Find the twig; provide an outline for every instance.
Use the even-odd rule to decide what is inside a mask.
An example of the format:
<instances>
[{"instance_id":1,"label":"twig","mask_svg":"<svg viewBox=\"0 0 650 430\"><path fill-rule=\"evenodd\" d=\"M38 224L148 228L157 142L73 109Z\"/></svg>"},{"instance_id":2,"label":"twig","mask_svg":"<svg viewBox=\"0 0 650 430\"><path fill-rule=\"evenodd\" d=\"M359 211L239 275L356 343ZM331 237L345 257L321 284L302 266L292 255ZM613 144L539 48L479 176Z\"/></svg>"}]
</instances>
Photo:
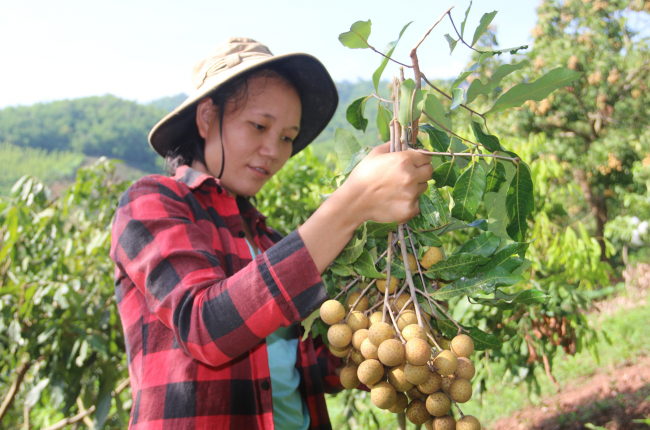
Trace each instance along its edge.
<instances>
[{"instance_id":1,"label":"twig","mask_svg":"<svg viewBox=\"0 0 650 430\"><path fill-rule=\"evenodd\" d=\"M25 375L31 366L29 356L22 359L21 363L18 367L15 372L16 376L11 385L0 408L0 423L8 411L16 395L17 394L25 376Z\"/></svg>"},{"instance_id":2,"label":"twig","mask_svg":"<svg viewBox=\"0 0 650 430\"><path fill-rule=\"evenodd\" d=\"M427 335L432 341L435 345L439 351L441 351L443 350L432 335L428 333L427 334ZM426 323L428 324L430 329L432 330L432 328L428 322Z\"/></svg>"},{"instance_id":3,"label":"twig","mask_svg":"<svg viewBox=\"0 0 650 430\"><path fill-rule=\"evenodd\" d=\"M512 157L508 157L492 154L483 154L465 153L443 152L436 152L428 151L420 149L409 148L409 150L419 152L423 154L430 155L456 156L465 157L492 158L494 158L517 162L521 161L521 159L517 157L513 158Z\"/></svg>"},{"instance_id":4,"label":"twig","mask_svg":"<svg viewBox=\"0 0 650 430\"><path fill-rule=\"evenodd\" d=\"M440 89L435 86L428 80L424 74L421 74L422 79L431 87L438 92L443 95L450 100L452 100L452 97ZM486 126L487 128L487 121L484 115L477 112L468 107L464 104L459 105L474 114L475 114L479 116L483 119Z\"/></svg>"},{"instance_id":5,"label":"twig","mask_svg":"<svg viewBox=\"0 0 650 430\"><path fill-rule=\"evenodd\" d=\"M430 298L428 294L422 290L416 289L417 292L432 300L434 305L458 328L458 334L459 334L464 331L465 332L469 333L469 331L461 326L447 313L445 309L434 300Z\"/></svg>"},{"instance_id":6,"label":"twig","mask_svg":"<svg viewBox=\"0 0 650 430\"><path fill-rule=\"evenodd\" d=\"M472 50L478 53L485 53L484 51L480 51L467 44L458 31L452 18L450 13L449 12L449 17L452 23L453 27L462 43Z\"/></svg>"},{"instance_id":7,"label":"twig","mask_svg":"<svg viewBox=\"0 0 650 430\"><path fill-rule=\"evenodd\" d=\"M369 96L372 97L379 99L381 101L388 103L392 103L392 101L390 100L385 99L381 97L374 93Z\"/></svg>"},{"instance_id":8,"label":"twig","mask_svg":"<svg viewBox=\"0 0 650 430\"><path fill-rule=\"evenodd\" d=\"M408 255L404 233L404 228L401 223L398 227L398 233L401 251L404 264L404 268L406 273L406 279L410 289L411 298L416 297L416 288L413 281L411 273L409 264ZM422 321L421 310L418 302L414 299L414 305L417 318L418 324L419 325L424 328Z\"/></svg>"},{"instance_id":9,"label":"twig","mask_svg":"<svg viewBox=\"0 0 650 430\"><path fill-rule=\"evenodd\" d=\"M334 297L334 300L338 299L341 295L345 293L357 282L362 278L362 276L358 276L358 277L345 287ZM379 258L374 261L375 266L386 254L386 250L382 255L378 257Z\"/></svg>"},{"instance_id":10,"label":"twig","mask_svg":"<svg viewBox=\"0 0 650 430\"><path fill-rule=\"evenodd\" d=\"M377 279L373 279L373 281L369 283L366 287L361 293L357 299L350 308L350 309L347 316L346 315L345 322L347 323L349 317L352 313L357 305L364 296L369 289L375 284L376 280Z\"/></svg>"},{"instance_id":11,"label":"twig","mask_svg":"<svg viewBox=\"0 0 650 430\"><path fill-rule=\"evenodd\" d=\"M454 133L443 125L438 122L434 119L424 110L422 110L422 113L430 120L447 132L465 142L472 144L473 145L486 147L483 144L474 142L460 136Z\"/></svg>"},{"instance_id":12,"label":"twig","mask_svg":"<svg viewBox=\"0 0 650 430\"><path fill-rule=\"evenodd\" d=\"M412 53L417 50L417 49L420 45L435 27L444 19L445 15L450 14L450 11L455 7L453 6L452 6L440 16L440 17L427 31L416 45L413 49L412 47L411 53ZM451 14L450 17L451 19Z\"/></svg>"}]
</instances>

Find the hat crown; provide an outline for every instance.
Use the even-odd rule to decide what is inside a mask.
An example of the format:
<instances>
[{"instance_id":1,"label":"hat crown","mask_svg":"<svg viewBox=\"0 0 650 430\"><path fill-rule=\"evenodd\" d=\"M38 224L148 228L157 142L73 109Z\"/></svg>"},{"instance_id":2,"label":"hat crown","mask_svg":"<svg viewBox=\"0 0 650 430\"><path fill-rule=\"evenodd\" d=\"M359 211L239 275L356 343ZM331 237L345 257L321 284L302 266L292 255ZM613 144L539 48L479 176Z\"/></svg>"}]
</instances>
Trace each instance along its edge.
<instances>
[{"instance_id":1,"label":"hat crown","mask_svg":"<svg viewBox=\"0 0 650 430\"><path fill-rule=\"evenodd\" d=\"M194 88L198 90L208 78L228 69L235 67L242 62L254 59L262 59L274 56L268 47L250 38L232 37L225 42L217 46L214 51L204 58L197 61L194 65L192 71L192 81Z\"/></svg>"}]
</instances>

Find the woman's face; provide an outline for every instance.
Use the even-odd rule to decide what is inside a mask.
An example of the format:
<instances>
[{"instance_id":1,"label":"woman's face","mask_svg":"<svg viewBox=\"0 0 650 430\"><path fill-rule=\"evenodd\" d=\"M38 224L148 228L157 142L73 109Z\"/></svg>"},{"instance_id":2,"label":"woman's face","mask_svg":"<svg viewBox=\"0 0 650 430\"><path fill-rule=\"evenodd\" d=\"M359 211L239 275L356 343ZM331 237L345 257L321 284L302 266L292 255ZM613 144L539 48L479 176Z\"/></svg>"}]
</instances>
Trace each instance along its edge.
<instances>
[{"instance_id":1,"label":"woman's face","mask_svg":"<svg viewBox=\"0 0 650 430\"><path fill-rule=\"evenodd\" d=\"M248 93L244 104L227 103L223 120L223 143L220 136L218 109L209 98L203 99L197 109L197 124L200 134L205 140L205 165L195 160L191 166L197 170L217 177L221 171L222 161L222 143L225 151L225 165L221 179L222 184L231 195L254 196L270 178L285 164L292 152L292 143L298 134L301 116L301 103L297 91L289 84L279 77L273 76L254 77L248 81Z\"/></svg>"}]
</instances>

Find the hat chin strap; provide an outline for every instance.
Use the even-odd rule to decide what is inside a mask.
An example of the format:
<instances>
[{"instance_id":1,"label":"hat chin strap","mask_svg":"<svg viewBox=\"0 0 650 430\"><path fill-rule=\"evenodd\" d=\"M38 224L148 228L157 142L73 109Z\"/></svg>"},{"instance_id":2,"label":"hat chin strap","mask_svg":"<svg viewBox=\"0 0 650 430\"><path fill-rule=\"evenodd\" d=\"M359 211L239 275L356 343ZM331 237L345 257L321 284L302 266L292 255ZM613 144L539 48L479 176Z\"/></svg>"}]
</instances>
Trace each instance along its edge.
<instances>
[{"instance_id":1,"label":"hat chin strap","mask_svg":"<svg viewBox=\"0 0 650 430\"><path fill-rule=\"evenodd\" d=\"M223 122L225 105L225 101L223 99L220 104L219 115L220 135L220 139L222 151L222 163L219 174L216 178L220 180L223 174L225 165L225 153L223 137Z\"/></svg>"}]
</instances>

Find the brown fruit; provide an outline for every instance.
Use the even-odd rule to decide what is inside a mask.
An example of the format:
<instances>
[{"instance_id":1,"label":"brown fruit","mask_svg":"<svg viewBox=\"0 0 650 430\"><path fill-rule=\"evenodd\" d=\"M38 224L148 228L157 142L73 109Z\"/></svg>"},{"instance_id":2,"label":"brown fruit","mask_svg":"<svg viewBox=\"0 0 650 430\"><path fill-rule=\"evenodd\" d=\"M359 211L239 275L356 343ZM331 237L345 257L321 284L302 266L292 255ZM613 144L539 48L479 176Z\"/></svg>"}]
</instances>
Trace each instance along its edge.
<instances>
[{"instance_id":1,"label":"brown fruit","mask_svg":"<svg viewBox=\"0 0 650 430\"><path fill-rule=\"evenodd\" d=\"M395 405L397 398L397 394L395 389L390 383L386 382L379 382L371 388L371 399L374 405L381 409L387 409Z\"/></svg>"},{"instance_id":2,"label":"brown fruit","mask_svg":"<svg viewBox=\"0 0 650 430\"><path fill-rule=\"evenodd\" d=\"M410 310L406 310L400 316L397 320L397 325L400 332L408 325L418 324L417 317L415 312Z\"/></svg>"},{"instance_id":3,"label":"brown fruit","mask_svg":"<svg viewBox=\"0 0 650 430\"><path fill-rule=\"evenodd\" d=\"M390 367L397 366L404 363L405 355L404 348L400 340L394 339L388 339L381 343L378 349L378 356L380 361L385 365Z\"/></svg>"},{"instance_id":4,"label":"brown fruit","mask_svg":"<svg viewBox=\"0 0 650 430\"><path fill-rule=\"evenodd\" d=\"M433 365L437 368L437 372L442 376L452 375L456 370L458 365L458 360L455 354L450 351L444 350L437 355L435 359Z\"/></svg>"},{"instance_id":5,"label":"brown fruit","mask_svg":"<svg viewBox=\"0 0 650 430\"><path fill-rule=\"evenodd\" d=\"M340 358L347 357L351 350L352 349L350 345L347 345L341 348L336 347L330 343L329 348L330 352L331 351L333 355Z\"/></svg>"},{"instance_id":6,"label":"brown fruit","mask_svg":"<svg viewBox=\"0 0 650 430\"><path fill-rule=\"evenodd\" d=\"M405 346L405 350L406 360L411 364L416 366L420 366L424 365L428 362L431 357L431 349L426 341L421 339L416 338L408 341Z\"/></svg>"},{"instance_id":7,"label":"brown fruit","mask_svg":"<svg viewBox=\"0 0 650 430\"><path fill-rule=\"evenodd\" d=\"M465 357L459 357L458 360L458 367L456 371L456 376L463 379L470 380L475 376L475 367L471 360Z\"/></svg>"},{"instance_id":8,"label":"brown fruit","mask_svg":"<svg viewBox=\"0 0 650 430\"><path fill-rule=\"evenodd\" d=\"M347 322L351 329L353 333L359 330L363 329L367 329L369 324L368 317L363 314L363 312L356 311L352 311L348 318Z\"/></svg>"},{"instance_id":9,"label":"brown fruit","mask_svg":"<svg viewBox=\"0 0 650 430\"><path fill-rule=\"evenodd\" d=\"M472 395L472 389L471 384L468 380L458 378L454 380L450 387L448 391L451 398L455 401L459 403L465 403L471 399Z\"/></svg>"},{"instance_id":10,"label":"brown fruit","mask_svg":"<svg viewBox=\"0 0 650 430\"><path fill-rule=\"evenodd\" d=\"M416 338L426 341L428 340L427 335L425 329L416 324L410 324L405 327L401 332L402 335L406 341Z\"/></svg>"},{"instance_id":11,"label":"brown fruit","mask_svg":"<svg viewBox=\"0 0 650 430\"><path fill-rule=\"evenodd\" d=\"M384 340L392 339L395 333L393 329L388 323L378 322L373 324L370 328L368 332L368 339L378 348Z\"/></svg>"},{"instance_id":12,"label":"brown fruit","mask_svg":"<svg viewBox=\"0 0 650 430\"><path fill-rule=\"evenodd\" d=\"M426 394L431 394L439 390L442 386L442 378L439 374L435 372L431 372L429 377L427 381L422 384L419 384L417 387L420 391Z\"/></svg>"},{"instance_id":13,"label":"brown fruit","mask_svg":"<svg viewBox=\"0 0 650 430\"><path fill-rule=\"evenodd\" d=\"M433 430L456 430L456 421L454 417L447 414L446 416L434 419L433 425Z\"/></svg>"},{"instance_id":14,"label":"brown fruit","mask_svg":"<svg viewBox=\"0 0 650 430\"><path fill-rule=\"evenodd\" d=\"M392 368L388 371L388 380L398 392L405 392L413 388L413 384L409 383L406 378L404 373L405 363L400 365Z\"/></svg>"},{"instance_id":15,"label":"brown fruit","mask_svg":"<svg viewBox=\"0 0 650 430\"><path fill-rule=\"evenodd\" d=\"M382 364L377 360L373 359L367 359L359 365L357 373L359 380L367 386L371 386L382 380L384 373L384 368Z\"/></svg>"},{"instance_id":16,"label":"brown fruit","mask_svg":"<svg viewBox=\"0 0 650 430\"><path fill-rule=\"evenodd\" d=\"M431 372L428 365L417 366L407 363L405 367L405 376L408 381L413 384L417 385L425 383L429 378Z\"/></svg>"},{"instance_id":17,"label":"brown fruit","mask_svg":"<svg viewBox=\"0 0 650 430\"><path fill-rule=\"evenodd\" d=\"M442 390L448 393L451 385L455 380L456 379L453 374L448 377L442 377L442 384L441 386Z\"/></svg>"},{"instance_id":18,"label":"brown fruit","mask_svg":"<svg viewBox=\"0 0 650 430\"><path fill-rule=\"evenodd\" d=\"M415 256L411 254L407 254L408 264L409 262L410 271L413 273L417 272L418 268L417 260Z\"/></svg>"},{"instance_id":19,"label":"brown fruit","mask_svg":"<svg viewBox=\"0 0 650 430\"><path fill-rule=\"evenodd\" d=\"M346 302L346 309L351 310L353 305L357 300L362 293L355 291L348 295ZM367 296L363 296L354 309L356 311L366 311L369 307L369 300Z\"/></svg>"},{"instance_id":20,"label":"brown fruit","mask_svg":"<svg viewBox=\"0 0 650 430\"><path fill-rule=\"evenodd\" d=\"M341 384L347 389L354 389L359 385L360 381L357 375L358 369L357 365L349 365L351 366L344 367L341 371L340 376Z\"/></svg>"},{"instance_id":21,"label":"brown fruit","mask_svg":"<svg viewBox=\"0 0 650 430\"><path fill-rule=\"evenodd\" d=\"M433 430L433 422L434 418L433 417L424 423L424 425L426 430Z\"/></svg>"},{"instance_id":22,"label":"brown fruit","mask_svg":"<svg viewBox=\"0 0 650 430\"><path fill-rule=\"evenodd\" d=\"M419 391L416 387L414 387L406 392L407 395L411 401L416 400L420 400L425 401L427 396Z\"/></svg>"},{"instance_id":23,"label":"brown fruit","mask_svg":"<svg viewBox=\"0 0 650 430\"><path fill-rule=\"evenodd\" d=\"M328 329L328 334L327 334L330 344L336 347L341 348L345 347L350 344L352 336L352 331L350 327L346 324L342 323L337 324L333 325Z\"/></svg>"},{"instance_id":24,"label":"brown fruit","mask_svg":"<svg viewBox=\"0 0 650 430\"><path fill-rule=\"evenodd\" d=\"M471 338L468 335L462 334L453 338L450 346L450 350L455 353L457 357L470 357L474 350L474 344Z\"/></svg>"},{"instance_id":25,"label":"brown fruit","mask_svg":"<svg viewBox=\"0 0 650 430\"><path fill-rule=\"evenodd\" d=\"M401 294L396 300L390 299L390 303L393 307L394 311L396 311L399 313L409 300L410 296L406 294ZM408 310L414 310L415 308L413 303L412 302L405 308Z\"/></svg>"},{"instance_id":26,"label":"brown fruit","mask_svg":"<svg viewBox=\"0 0 650 430\"><path fill-rule=\"evenodd\" d=\"M397 392L396 397L397 395L397 399L396 402L393 406L388 409L389 412L394 413L400 413L404 412L404 411L408 405L408 398L405 394L401 392Z\"/></svg>"},{"instance_id":27,"label":"brown fruit","mask_svg":"<svg viewBox=\"0 0 650 430\"><path fill-rule=\"evenodd\" d=\"M382 322L383 318L383 313L381 312L375 312L371 314L369 320L369 327L371 327L374 323L378 322Z\"/></svg>"},{"instance_id":28,"label":"brown fruit","mask_svg":"<svg viewBox=\"0 0 650 430\"><path fill-rule=\"evenodd\" d=\"M413 424L418 425L424 424L428 420L430 419L430 415L427 410L424 402L420 400L413 400L408 406L406 412L406 416Z\"/></svg>"},{"instance_id":29,"label":"brown fruit","mask_svg":"<svg viewBox=\"0 0 650 430\"><path fill-rule=\"evenodd\" d=\"M341 303L335 300L326 300L321 306L319 311L320 317L326 324L331 325L338 323L344 318L346 313L345 309Z\"/></svg>"},{"instance_id":30,"label":"brown fruit","mask_svg":"<svg viewBox=\"0 0 650 430\"><path fill-rule=\"evenodd\" d=\"M426 407L428 412L432 415L436 417L441 417L447 414L451 407L451 402L449 398L446 393L440 392L436 392L430 395L429 395L426 401Z\"/></svg>"},{"instance_id":31,"label":"brown fruit","mask_svg":"<svg viewBox=\"0 0 650 430\"><path fill-rule=\"evenodd\" d=\"M358 365L362 363L365 359L365 358L361 353L360 351L353 348L350 354L350 358L354 363Z\"/></svg>"},{"instance_id":32,"label":"brown fruit","mask_svg":"<svg viewBox=\"0 0 650 430\"><path fill-rule=\"evenodd\" d=\"M377 289L383 294L385 294L387 280L378 279L376 282ZM398 284L398 279L392 276L389 285L388 292L389 294L393 294Z\"/></svg>"},{"instance_id":33,"label":"brown fruit","mask_svg":"<svg viewBox=\"0 0 650 430\"><path fill-rule=\"evenodd\" d=\"M441 249L436 247L432 247L425 253L420 261L421 266L425 269L428 269L435 264L440 261L444 259L444 255Z\"/></svg>"},{"instance_id":34,"label":"brown fruit","mask_svg":"<svg viewBox=\"0 0 650 430\"><path fill-rule=\"evenodd\" d=\"M360 351L365 358L368 359L378 359L378 348L370 341L371 340L367 338L362 342L361 346Z\"/></svg>"},{"instance_id":35,"label":"brown fruit","mask_svg":"<svg viewBox=\"0 0 650 430\"><path fill-rule=\"evenodd\" d=\"M442 337L440 337L435 340L438 342L439 346L445 350L450 350L450 345L451 341L449 339Z\"/></svg>"},{"instance_id":36,"label":"brown fruit","mask_svg":"<svg viewBox=\"0 0 650 430\"><path fill-rule=\"evenodd\" d=\"M355 349L360 350L362 342L366 339L368 334L368 330L366 329L359 329L353 333L352 340L352 345Z\"/></svg>"},{"instance_id":37,"label":"brown fruit","mask_svg":"<svg viewBox=\"0 0 650 430\"><path fill-rule=\"evenodd\" d=\"M466 415L456 423L456 430L481 430L481 425L479 421L474 417L470 415Z\"/></svg>"}]
</instances>

